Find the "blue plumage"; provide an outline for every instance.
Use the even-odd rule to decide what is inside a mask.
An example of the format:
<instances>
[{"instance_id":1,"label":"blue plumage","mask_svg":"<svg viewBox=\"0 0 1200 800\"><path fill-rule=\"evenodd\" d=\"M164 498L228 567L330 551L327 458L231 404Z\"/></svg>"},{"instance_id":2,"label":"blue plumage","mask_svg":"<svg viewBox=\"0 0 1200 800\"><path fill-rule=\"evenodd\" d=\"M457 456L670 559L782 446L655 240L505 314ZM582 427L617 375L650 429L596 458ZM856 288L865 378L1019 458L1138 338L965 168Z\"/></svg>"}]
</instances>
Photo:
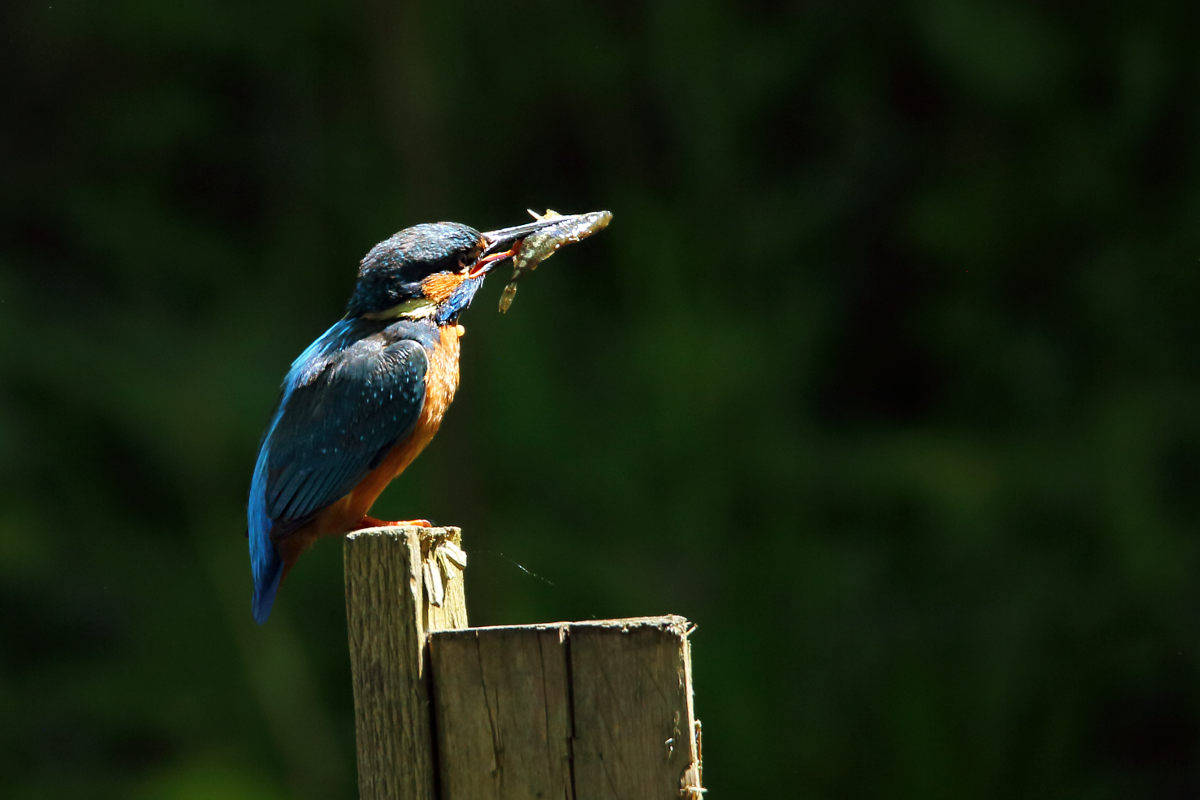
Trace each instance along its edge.
<instances>
[{"instance_id":1,"label":"blue plumage","mask_svg":"<svg viewBox=\"0 0 1200 800\"><path fill-rule=\"evenodd\" d=\"M426 349L436 346L439 331L430 321L391 322L360 319L341 319L298 357L285 378L281 398L260 448L252 481L248 514L249 544L254 585L253 613L259 624L268 618L284 567L272 537L284 536L309 522L315 513L350 492L403 435L409 434L418 419L425 397L424 378L429 365Z\"/></svg>"}]
</instances>

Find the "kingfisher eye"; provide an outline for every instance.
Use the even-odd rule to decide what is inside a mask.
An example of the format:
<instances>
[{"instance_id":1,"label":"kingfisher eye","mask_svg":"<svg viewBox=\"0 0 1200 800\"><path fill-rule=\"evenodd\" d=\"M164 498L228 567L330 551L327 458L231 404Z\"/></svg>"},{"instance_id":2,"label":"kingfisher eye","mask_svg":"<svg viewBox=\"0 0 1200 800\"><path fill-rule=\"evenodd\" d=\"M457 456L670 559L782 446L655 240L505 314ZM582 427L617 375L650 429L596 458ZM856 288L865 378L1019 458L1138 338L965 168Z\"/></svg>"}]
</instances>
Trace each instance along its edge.
<instances>
[{"instance_id":1,"label":"kingfisher eye","mask_svg":"<svg viewBox=\"0 0 1200 800\"><path fill-rule=\"evenodd\" d=\"M474 267L479 259L482 249L480 246L475 246L460 253L457 258L457 264L461 270L468 270Z\"/></svg>"}]
</instances>

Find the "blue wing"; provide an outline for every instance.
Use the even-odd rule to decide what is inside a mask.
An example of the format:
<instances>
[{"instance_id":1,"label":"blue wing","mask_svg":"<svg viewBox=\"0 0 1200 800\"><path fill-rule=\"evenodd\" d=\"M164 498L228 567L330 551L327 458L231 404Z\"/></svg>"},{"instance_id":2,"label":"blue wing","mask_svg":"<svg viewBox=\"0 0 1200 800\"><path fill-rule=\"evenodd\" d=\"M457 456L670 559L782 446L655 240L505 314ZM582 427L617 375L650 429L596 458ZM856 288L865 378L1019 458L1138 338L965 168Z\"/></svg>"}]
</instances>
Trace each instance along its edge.
<instances>
[{"instance_id":1,"label":"blue wing","mask_svg":"<svg viewBox=\"0 0 1200 800\"><path fill-rule=\"evenodd\" d=\"M423 405L428 358L420 341L376 333L363 337L353 321L343 320L328 331L297 359L284 382L284 392L260 450L254 474L248 511L249 543L255 587L253 609L256 622L267 620L284 569L271 537L287 534L309 522L319 511L349 493L415 425Z\"/></svg>"}]
</instances>

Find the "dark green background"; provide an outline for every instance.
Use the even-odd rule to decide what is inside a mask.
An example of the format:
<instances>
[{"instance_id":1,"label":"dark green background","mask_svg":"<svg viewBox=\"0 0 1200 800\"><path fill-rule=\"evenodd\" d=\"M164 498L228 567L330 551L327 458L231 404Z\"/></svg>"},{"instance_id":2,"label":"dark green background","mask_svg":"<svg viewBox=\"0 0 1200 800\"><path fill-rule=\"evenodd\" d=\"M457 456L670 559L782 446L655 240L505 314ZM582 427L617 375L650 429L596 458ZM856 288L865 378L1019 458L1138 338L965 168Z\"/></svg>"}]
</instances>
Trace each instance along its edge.
<instances>
[{"instance_id":1,"label":"dark green background","mask_svg":"<svg viewBox=\"0 0 1200 800\"><path fill-rule=\"evenodd\" d=\"M486 4L51 2L4 10L0 315L0 777L5 798L327 798L355 796L354 741L339 546L327 541L300 560L265 628L252 624L243 509L255 449L288 362L341 313L360 257L378 240L409 224L452 218L482 228L521 223L525 207L614 211L610 230L548 262L500 317L496 279L467 314L460 396L432 448L375 506L382 517L428 516L466 529L472 620L492 624L677 612L691 618L707 783L714 797L1193 797L1200 794L1200 384L1196 362L1200 242L1200 16L1194 3L1014 4L991 0L912 0L893 4L699 2Z\"/></svg>"}]
</instances>

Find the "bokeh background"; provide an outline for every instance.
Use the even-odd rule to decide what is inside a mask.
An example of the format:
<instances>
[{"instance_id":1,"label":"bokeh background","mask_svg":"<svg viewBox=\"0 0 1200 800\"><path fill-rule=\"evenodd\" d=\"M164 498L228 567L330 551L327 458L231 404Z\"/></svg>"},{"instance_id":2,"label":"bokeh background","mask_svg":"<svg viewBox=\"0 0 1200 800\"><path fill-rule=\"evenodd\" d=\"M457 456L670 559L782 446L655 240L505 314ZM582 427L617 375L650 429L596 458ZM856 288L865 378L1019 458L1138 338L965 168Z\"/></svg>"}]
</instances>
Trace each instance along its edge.
<instances>
[{"instance_id":1,"label":"bokeh background","mask_svg":"<svg viewBox=\"0 0 1200 800\"><path fill-rule=\"evenodd\" d=\"M1200 384L1197 367L1200 236L1200 80L1195 3L1015 4L992 0L909 0L905 2L399 3L55 1L6 5L0 162L0 780L5 798L338 798L357 792L339 545L326 541L300 561L266 627L252 624L243 509L254 452L288 362L340 314L361 255L405 225L450 218L485 229L523 222L526 207L615 212L607 232L561 253L524 285L507 317L495 312L502 278L487 286L468 314L460 396L433 446L376 507L381 517L425 516L466 529L472 621L493 624L678 612L695 620L695 678L708 784L714 797L1194 797L1200 795Z\"/></svg>"}]
</instances>

